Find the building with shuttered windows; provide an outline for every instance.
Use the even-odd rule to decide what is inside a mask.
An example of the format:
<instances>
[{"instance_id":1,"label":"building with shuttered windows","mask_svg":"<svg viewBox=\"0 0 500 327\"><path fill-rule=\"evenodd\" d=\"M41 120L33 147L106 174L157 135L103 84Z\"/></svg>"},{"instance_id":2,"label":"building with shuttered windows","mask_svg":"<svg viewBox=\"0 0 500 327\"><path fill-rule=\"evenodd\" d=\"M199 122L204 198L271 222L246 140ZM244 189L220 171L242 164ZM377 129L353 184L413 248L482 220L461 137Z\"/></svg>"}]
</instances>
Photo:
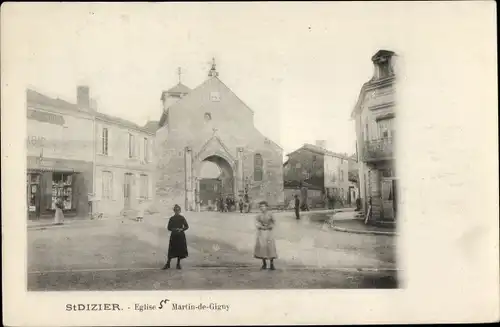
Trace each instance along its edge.
<instances>
[{"instance_id":1,"label":"building with shuttered windows","mask_svg":"<svg viewBox=\"0 0 500 327\"><path fill-rule=\"evenodd\" d=\"M79 86L77 90L77 104L47 96L31 89L27 89L27 172L26 177L28 218L32 219L50 217L54 215L56 200L62 200L65 217L88 216L93 212L108 215L118 215L137 208L140 199L152 201L154 196L153 187L154 159L153 155L154 139L154 129L139 126L129 121L98 112L94 102L90 97L89 87Z\"/></svg>"}]
</instances>

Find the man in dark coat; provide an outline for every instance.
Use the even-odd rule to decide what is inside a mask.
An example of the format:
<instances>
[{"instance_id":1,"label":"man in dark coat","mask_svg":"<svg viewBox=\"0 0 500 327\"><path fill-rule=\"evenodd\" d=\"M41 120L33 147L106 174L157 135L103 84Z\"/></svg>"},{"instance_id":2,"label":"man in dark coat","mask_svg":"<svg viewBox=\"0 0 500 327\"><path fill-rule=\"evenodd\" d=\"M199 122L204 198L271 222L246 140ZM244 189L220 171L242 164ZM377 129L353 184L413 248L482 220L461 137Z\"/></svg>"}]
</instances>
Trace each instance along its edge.
<instances>
[{"instance_id":1,"label":"man in dark coat","mask_svg":"<svg viewBox=\"0 0 500 327\"><path fill-rule=\"evenodd\" d=\"M244 205L243 199L240 197L239 202L239 207L240 213L243 213Z\"/></svg>"},{"instance_id":2,"label":"man in dark coat","mask_svg":"<svg viewBox=\"0 0 500 327\"><path fill-rule=\"evenodd\" d=\"M300 219L300 202L299 198L297 194L295 194L294 197L294 206L296 218L297 220Z\"/></svg>"},{"instance_id":3,"label":"man in dark coat","mask_svg":"<svg viewBox=\"0 0 500 327\"><path fill-rule=\"evenodd\" d=\"M225 208L224 204L224 200L222 196L221 195L219 203L220 207L218 208L220 208L220 212L224 212L224 206Z\"/></svg>"}]
</instances>

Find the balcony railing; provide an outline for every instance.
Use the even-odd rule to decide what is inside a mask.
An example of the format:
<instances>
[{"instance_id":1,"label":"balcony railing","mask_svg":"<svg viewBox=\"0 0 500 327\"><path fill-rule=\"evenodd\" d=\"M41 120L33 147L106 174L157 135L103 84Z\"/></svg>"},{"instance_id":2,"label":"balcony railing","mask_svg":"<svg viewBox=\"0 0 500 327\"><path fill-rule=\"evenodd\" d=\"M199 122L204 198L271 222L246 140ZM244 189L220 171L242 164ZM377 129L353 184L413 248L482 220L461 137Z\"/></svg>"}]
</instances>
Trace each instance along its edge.
<instances>
[{"instance_id":1,"label":"balcony railing","mask_svg":"<svg viewBox=\"0 0 500 327\"><path fill-rule=\"evenodd\" d=\"M393 138L384 138L376 140L369 141L365 141L363 155L363 161L369 162L370 161L387 160L393 158Z\"/></svg>"}]
</instances>

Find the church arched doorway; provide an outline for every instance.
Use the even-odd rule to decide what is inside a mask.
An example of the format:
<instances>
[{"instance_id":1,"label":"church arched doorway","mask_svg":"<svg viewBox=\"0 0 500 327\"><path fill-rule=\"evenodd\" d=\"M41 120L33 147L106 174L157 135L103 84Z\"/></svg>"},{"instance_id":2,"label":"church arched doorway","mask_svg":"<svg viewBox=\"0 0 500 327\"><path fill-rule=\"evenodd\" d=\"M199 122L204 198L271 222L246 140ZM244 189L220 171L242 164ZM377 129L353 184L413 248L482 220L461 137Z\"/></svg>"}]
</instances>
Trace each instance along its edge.
<instances>
[{"instance_id":1,"label":"church arched doorway","mask_svg":"<svg viewBox=\"0 0 500 327\"><path fill-rule=\"evenodd\" d=\"M200 208L202 210L216 210L217 199L222 199L226 200L228 197L235 200L234 193L234 174L233 169L229 163L223 158L217 155L213 155L202 160L199 170L198 181L198 189Z\"/></svg>"}]
</instances>

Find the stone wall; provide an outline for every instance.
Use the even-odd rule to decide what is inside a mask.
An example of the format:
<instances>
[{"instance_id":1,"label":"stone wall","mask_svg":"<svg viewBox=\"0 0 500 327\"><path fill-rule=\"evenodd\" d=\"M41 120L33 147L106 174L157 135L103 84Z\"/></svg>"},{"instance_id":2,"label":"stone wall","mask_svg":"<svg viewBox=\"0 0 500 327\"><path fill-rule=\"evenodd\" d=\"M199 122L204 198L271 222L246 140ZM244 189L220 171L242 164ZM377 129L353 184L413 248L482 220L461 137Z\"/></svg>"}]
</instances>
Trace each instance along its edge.
<instances>
[{"instance_id":1,"label":"stone wall","mask_svg":"<svg viewBox=\"0 0 500 327\"><path fill-rule=\"evenodd\" d=\"M308 150L303 149L299 149L291 154L290 153L287 165L288 167L284 178L288 181L298 181L296 182L304 181L307 183L322 189L324 188L324 156L321 154L314 153ZM304 171L308 172L308 176L303 174Z\"/></svg>"}]
</instances>

